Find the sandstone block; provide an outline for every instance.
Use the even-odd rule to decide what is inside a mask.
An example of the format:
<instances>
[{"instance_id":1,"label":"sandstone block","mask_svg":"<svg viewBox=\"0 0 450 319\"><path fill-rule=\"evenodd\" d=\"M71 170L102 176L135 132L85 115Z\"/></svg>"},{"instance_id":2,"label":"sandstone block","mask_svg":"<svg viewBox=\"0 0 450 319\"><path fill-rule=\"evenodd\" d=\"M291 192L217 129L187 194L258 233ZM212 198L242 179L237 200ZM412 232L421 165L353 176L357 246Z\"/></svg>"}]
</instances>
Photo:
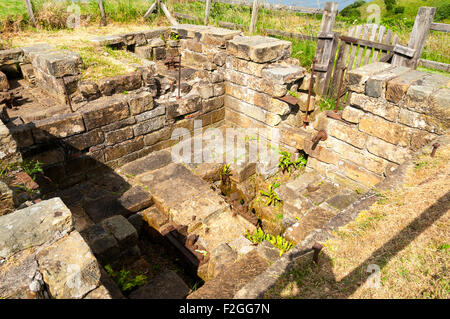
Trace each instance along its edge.
<instances>
[{"instance_id":1,"label":"sandstone block","mask_svg":"<svg viewBox=\"0 0 450 319\"><path fill-rule=\"evenodd\" d=\"M382 117L390 121L394 121L397 119L399 111L399 107L393 103L387 102L383 100L366 96L365 94L352 93L350 99L350 104L358 107L365 111L369 112Z\"/></svg>"},{"instance_id":2,"label":"sandstone block","mask_svg":"<svg viewBox=\"0 0 450 319\"><path fill-rule=\"evenodd\" d=\"M262 70L262 76L268 79L276 81L283 84L286 83L291 83L300 79L305 75L306 71L304 68L297 66L277 64L272 64L274 65L270 65Z\"/></svg>"},{"instance_id":3,"label":"sandstone block","mask_svg":"<svg viewBox=\"0 0 450 319\"><path fill-rule=\"evenodd\" d=\"M123 119L129 116L129 110L126 101L123 97L105 97L94 101L87 104L83 109L82 115L87 130L89 130L109 124Z\"/></svg>"},{"instance_id":4,"label":"sandstone block","mask_svg":"<svg viewBox=\"0 0 450 319\"><path fill-rule=\"evenodd\" d=\"M249 60L260 63L262 63L284 59L290 56L292 48L292 42L281 40L275 38L260 36L236 36L227 42L227 53L242 59Z\"/></svg>"},{"instance_id":5,"label":"sandstone block","mask_svg":"<svg viewBox=\"0 0 450 319\"><path fill-rule=\"evenodd\" d=\"M59 138L63 138L77 134L85 131L85 129L82 117L80 114L72 113L70 114L66 114L58 115L42 120L34 121L34 127L32 131L36 143L41 143L52 139Z\"/></svg>"},{"instance_id":6,"label":"sandstone block","mask_svg":"<svg viewBox=\"0 0 450 319\"><path fill-rule=\"evenodd\" d=\"M365 92L365 84L369 77L370 76L384 71L392 67L389 63L378 62L368 64L354 70L347 72L346 77L346 84L350 90L354 92L361 93Z\"/></svg>"},{"instance_id":7,"label":"sandstone block","mask_svg":"<svg viewBox=\"0 0 450 319\"><path fill-rule=\"evenodd\" d=\"M96 260L89 247L77 231L73 231L70 235L61 239L40 251L37 255L40 270L42 271L44 280L48 287L52 297L58 299L77 298L81 298L89 292L98 287L100 283L100 268Z\"/></svg>"},{"instance_id":8,"label":"sandstone block","mask_svg":"<svg viewBox=\"0 0 450 319\"><path fill-rule=\"evenodd\" d=\"M404 126L396 123L389 122L384 120L379 117L370 115L364 115L361 119L359 125L359 129L364 132L370 135L377 137L393 144L398 145L405 147L409 146L410 137L410 133L408 129Z\"/></svg>"},{"instance_id":9,"label":"sandstone block","mask_svg":"<svg viewBox=\"0 0 450 319\"><path fill-rule=\"evenodd\" d=\"M366 146L368 151L373 154L393 162L397 164L401 164L409 157L410 153L408 149L401 147L396 146L390 143L384 141L375 137L369 136L367 140Z\"/></svg>"},{"instance_id":10,"label":"sandstone block","mask_svg":"<svg viewBox=\"0 0 450 319\"><path fill-rule=\"evenodd\" d=\"M418 81L428 75L423 72L413 70L403 74L389 81L388 82L386 88L386 94L385 96L388 101L396 103L400 102L406 93L410 86L414 84L417 80Z\"/></svg>"},{"instance_id":11,"label":"sandstone block","mask_svg":"<svg viewBox=\"0 0 450 319\"><path fill-rule=\"evenodd\" d=\"M31 206L0 217L0 258L7 258L17 252L31 247L35 247L54 239L59 234L69 233L73 228L70 210L63 203L60 198L53 198L53 199L42 201Z\"/></svg>"},{"instance_id":12,"label":"sandstone block","mask_svg":"<svg viewBox=\"0 0 450 319\"><path fill-rule=\"evenodd\" d=\"M370 76L367 80L365 88L365 94L368 96L377 98L383 95L386 89L386 83L390 80L407 72L411 69L401 66L396 66L398 67L391 68L384 71L375 75Z\"/></svg>"},{"instance_id":13,"label":"sandstone block","mask_svg":"<svg viewBox=\"0 0 450 319\"><path fill-rule=\"evenodd\" d=\"M36 53L35 58L32 63L34 67L40 69L51 76L60 77L71 75L75 75L80 74L82 65L82 61L80 55L76 53L66 50L62 50L60 51L45 51Z\"/></svg>"},{"instance_id":14,"label":"sandstone block","mask_svg":"<svg viewBox=\"0 0 450 319\"><path fill-rule=\"evenodd\" d=\"M126 218L120 215L118 215L106 219L101 222L102 225L105 230L114 236L118 243L121 248L124 249L131 247L137 244L138 236L136 229L130 224Z\"/></svg>"},{"instance_id":15,"label":"sandstone block","mask_svg":"<svg viewBox=\"0 0 450 319\"><path fill-rule=\"evenodd\" d=\"M343 110L342 114L342 118L347 121L354 123L359 123L360 120L364 114L365 113L361 110L350 106L348 106Z\"/></svg>"}]
</instances>

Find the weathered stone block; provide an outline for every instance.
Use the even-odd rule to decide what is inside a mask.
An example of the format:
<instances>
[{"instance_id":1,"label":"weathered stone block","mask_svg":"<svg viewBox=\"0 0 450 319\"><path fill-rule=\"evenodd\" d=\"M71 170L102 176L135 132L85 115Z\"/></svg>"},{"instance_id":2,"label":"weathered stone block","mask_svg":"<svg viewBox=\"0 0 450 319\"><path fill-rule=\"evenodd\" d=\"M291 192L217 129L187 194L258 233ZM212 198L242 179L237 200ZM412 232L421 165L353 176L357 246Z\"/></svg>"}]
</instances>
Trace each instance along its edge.
<instances>
[{"instance_id":1,"label":"weathered stone block","mask_svg":"<svg viewBox=\"0 0 450 319\"><path fill-rule=\"evenodd\" d=\"M287 94L287 86L282 84L276 83L267 79L257 77L247 74L231 70L227 70L229 71L225 74L226 80L231 82L251 89L259 92L271 95L275 97L281 97Z\"/></svg>"},{"instance_id":2,"label":"weathered stone block","mask_svg":"<svg viewBox=\"0 0 450 319\"><path fill-rule=\"evenodd\" d=\"M106 264L114 262L118 258L120 254L120 250L117 241L113 235L105 231L105 229L100 224L96 224L80 232L80 234L88 244L90 248L100 262Z\"/></svg>"},{"instance_id":3,"label":"weathered stone block","mask_svg":"<svg viewBox=\"0 0 450 319\"><path fill-rule=\"evenodd\" d=\"M248 103L253 104L273 113L280 115L285 115L290 112L290 108L288 104L284 102L277 99L273 98L269 95L262 93L260 93L243 86L227 82L225 85L225 93L238 99Z\"/></svg>"},{"instance_id":4,"label":"weathered stone block","mask_svg":"<svg viewBox=\"0 0 450 319\"><path fill-rule=\"evenodd\" d=\"M354 123L359 123L360 120L364 114L364 112L363 111L353 107L349 106L348 106L343 110L342 114L342 118L347 121Z\"/></svg>"},{"instance_id":5,"label":"weathered stone block","mask_svg":"<svg viewBox=\"0 0 450 319\"><path fill-rule=\"evenodd\" d=\"M166 51L165 47L154 47L153 50L153 56L155 60L162 60L166 58Z\"/></svg>"},{"instance_id":6,"label":"weathered stone block","mask_svg":"<svg viewBox=\"0 0 450 319\"><path fill-rule=\"evenodd\" d=\"M432 117L428 115L418 113L405 109L400 109L399 118L399 122L406 125L410 127L416 128L428 131L434 133L442 133L442 125L439 123L441 119L437 119Z\"/></svg>"},{"instance_id":7,"label":"weathered stone block","mask_svg":"<svg viewBox=\"0 0 450 319\"><path fill-rule=\"evenodd\" d=\"M69 233L73 228L71 215L70 211L58 197L52 199L40 202L31 206L0 217L0 258L7 258L17 252L32 247L38 246L55 238L59 234Z\"/></svg>"},{"instance_id":8,"label":"weathered stone block","mask_svg":"<svg viewBox=\"0 0 450 319\"><path fill-rule=\"evenodd\" d=\"M202 105L200 96L194 93L193 94L189 94L185 96L180 100L174 99L171 102L167 107L167 114L168 118L175 118L184 115L188 114L193 113L201 109Z\"/></svg>"},{"instance_id":9,"label":"weathered stone block","mask_svg":"<svg viewBox=\"0 0 450 319\"><path fill-rule=\"evenodd\" d=\"M163 37L169 33L170 29L167 27L159 27L144 31L142 31L142 32L148 41L154 38L159 38L160 40L162 35Z\"/></svg>"},{"instance_id":10,"label":"weathered stone block","mask_svg":"<svg viewBox=\"0 0 450 319\"><path fill-rule=\"evenodd\" d=\"M350 99L350 104L358 107L366 111L382 117L390 121L394 121L397 119L399 111L399 107L393 103L387 102L381 99L369 97L363 94L352 93Z\"/></svg>"},{"instance_id":11,"label":"weathered stone block","mask_svg":"<svg viewBox=\"0 0 450 319\"><path fill-rule=\"evenodd\" d=\"M34 67L40 69L51 76L60 77L71 75L76 75L81 73L82 61L80 55L76 53L66 50L62 50L60 51L46 51L40 52L35 54L35 58L32 62Z\"/></svg>"},{"instance_id":12,"label":"weathered stone block","mask_svg":"<svg viewBox=\"0 0 450 319\"><path fill-rule=\"evenodd\" d=\"M430 113L430 106L429 99L436 89L445 88L450 89L450 79L443 75L436 74L432 74L417 81L412 85L408 89L404 100L400 106L405 107L413 111L421 113Z\"/></svg>"},{"instance_id":13,"label":"weathered stone block","mask_svg":"<svg viewBox=\"0 0 450 319\"><path fill-rule=\"evenodd\" d=\"M382 177L372 173L366 170L358 165L352 163L344 160L340 160L337 166L340 170L345 173L346 176L368 187L372 187L382 180Z\"/></svg>"},{"instance_id":14,"label":"weathered stone block","mask_svg":"<svg viewBox=\"0 0 450 319\"><path fill-rule=\"evenodd\" d=\"M245 114L245 115L264 123L270 126L274 126L278 125L281 121L281 117L279 115L268 112L261 108L251 104L245 102L228 95L226 95L224 102L225 107L231 108L233 110Z\"/></svg>"},{"instance_id":15,"label":"weathered stone block","mask_svg":"<svg viewBox=\"0 0 450 319\"><path fill-rule=\"evenodd\" d=\"M400 102L406 93L410 86L414 84L417 81L424 78L425 76L429 76L426 73L414 70L403 74L389 81L388 82L386 88L386 94L385 96L388 101L396 103Z\"/></svg>"},{"instance_id":16,"label":"weathered stone block","mask_svg":"<svg viewBox=\"0 0 450 319\"><path fill-rule=\"evenodd\" d=\"M365 144L367 138L367 134L358 130L356 126L347 125L339 121L335 120L329 120L328 123L328 131L327 129L328 134L346 142L354 146L359 148L363 148Z\"/></svg>"},{"instance_id":17,"label":"weathered stone block","mask_svg":"<svg viewBox=\"0 0 450 319\"><path fill-rule=\"evenodd\" d=\"M142 46L136 47L134 53L139 57L147 59L152 59L153 47L150 45L144 45L146 46Z\"/></svg>"},{"instance_id":18,"label":"weathered stone block","mask_svg":"<svg viewBox=\"0 0 450 319\"><path fill-rule=\"evenodd\" d=\"M297 66L293 66L278 64L270 65L262 70L262 76L268 79L276 81L283 84L286 83L291 83L300 79L304 77L306 71L304 68Z\"/></svg>"},{"instance_id":19,"label":"weathered stone block","mask_svg":"<svg viewBox=\"0 0 450 319\"><path fill-rule=\"evenodd\" d=\"M3 91L5 91L9 89L9 84L8 80L6 76L3 72L0 71L0 92Z\"/></svg>"},{"instance_id":20,"label":"weathered stone block","mask_svg":"<svg viewBox=\"0 0 450 319\"><path fill-rule=\"evenodd\" d=\"M138 46L143 45L147 42L144 34L140 32L134 32L130 33L127 33L120 36L123 38L126 45L134 45Z\"/></svg>"},{"instance_id":21,"label":"weathered stone block","mask_svg":"<svg viewBox=\"0 0 450 319\"><path fill-rule=\"evenodd\" d=\"M35 143L41 143L51 139L59 138L63 138L77 134L85 131L85 129L82 117L80 114L73 113L71 114L67 114L57 115L47 119L39 120L34 122L34 127L32 131L34 137Z\"/></svg>"},{"instance_id":22,"label":"weathered stone block","mask_svg":"<svg viewBox=\"0 0 450 319\"><path fill-rule=\"evenodd\" d=\"M216 277L219 273L223 271L237 259L237 254L228 244L224 243L216 247L212 252L211 250L210 258L208 266L208 274L210 278Z\"/></svg>"},{"instance_id":23,"label":"weathered stone block","mask_svg":"<svg viewBox=\"0 0 450 319\"><path fill-rule=\"evenodd\" d=\"M323 142L326 147L330 149L339 154L339 157L350 161L368 170L377 174L382 175L385 169L388 164L388 162L383 159L373 155L367 152L368 151L361 150L348 144L333 137L329 137L326 141Z\"/></svg>"},{"instance_id":24,"label":"weathered stone block","mask_svg":"<svg viewBox=\"0 0 450 319\"><path fill-rule=\"evenodd\" d=\"M170 138L170 129L169 127L165 127L155 132L150 133L144 136L144 144L147 146L151 146L157 143L162 141L167 140Z\"/></svg>"},{"instance_id":25,"label":"weathered stone block","mask_svg":"<svg viewBox=\"0 0 450 319\"><path fill-rule=\"evenodd\" d=\"M161 274L157 276L152 279L144 286L138 289L130 294L130 299L183 299L187 296L190 291L189 287L183 281L175 272L171 271L166 271Z\"/></svg>"},{"instance_id":26,"label":"weathered stone block","mask_svg":"<svg viewBox=\"0 0 450 319\"><path fill-rule=\"evenodd\" d=\"M137 136L143 135L157 130L161 128L165 125L165 116L160 116L138 123L133 126L134 135Z\"/></svg>"},{"instance_id":27,"label":"weathered stone block","mask_svg":"<svg viewBox=\"0 0 450 319\"><path fill-rule=\"evenodd\" d=\"M64 142L69 146L74 148L78 150L84 150L93 146L98 145L104 142L104 136L103 132L99 129L94 129L94 130L81 134L69 137L69 138L64 139Z\"/></svg>"},{"instance_id":28,"label":"weathered stone block","mask_svg":"<svg viewBox=\"0 0 450 319\"><path fill-rule=\"evenodd\" d=\"M446 129L450 127L450 89L445 88L441 88L433 93L430 99L430 103L431 107L430 114L433 117L442 121L442 126Z\"/></svg>"},{"instance_id":29,"label":"weathered stone block","mask_svg":"<svg viewBox=\"0 0 450 319\"><path fill-rule=\"evenodd\" d=\"M134 213L142 210L150 206L153 202L152 197L149 192L145 190L140 186L135 186L123 193L119 199L119 203L130 213Z\"/></svg>"},{"instance_id":30,"label":"weathered stone block","mask_svg":"<svg viewBox=\"0 0 450 319\"><path fill-rule=\"evenodd\" d=\"M0 65L4 65L15 64L20 63L23 56L23 50L19 48L14 48L16 49L0 50Z\"/></svg>"},{"instance_id":31,"label":"weathered stone block","mask_svg":"<svg viewBox=\"0 0 450 319\"><path fill-rule=\"evenodd\" d=\"M281 40L275 38L260 36L235 36L233 39L228 41L226 45L228 54L233 55L239 58L256 62L262 63L284 59L290 56L292 48L292 42Z\"/></svg>"},{"instance_id":32,"label":"weathered stone block","mask_svg":"<svg viewBox=\"0 0 450 319\"><path fill-rule=\"evenodd\" d=\"M158 231L161 231L161 227L166 224L169 220L167 215L163 213L155 207L150 207L143 212L143 216L144 220L148 223L148 225Z\"/></svg>"},{"instance_id":33,"label":"weathered stone block","mask_svg":"<svg viewBox=\"0 0 450 319\"><path fill-rule=\"evenodd\" d=\"M142 149L144 145L143 140L143 138L135 138L135 139L123 142L123 143L118 144L113 147L106 148L104 152L106 161L111 161L119 158Z\"/></svg>"},{"instance_id":34,"label":"weathered stone block","mask_svg":"<svg viewBox=\"0 0 450 319\"><path fill-rule=\"evenodd\" d=\"M393 162L397 164L401 164L409 157L410 153L408 149L401 147L396 146L390 143L384 141L375 137L369 136L367 140L366 146L368 151L373 154Z\"/></svg>"},{"instance_id":35,"label":"weathered stone block","mask_svg":"<svg viewBox=\"0 0 450 319\"><path fill-rule=\"evenodd\" d=\"M101 223L104 229L115 237L119 245L122 249L125 248L131 247L137 244L138 239L138 235L136 229L130 224L126 218L120 215L117 215L104 220Z\"/></svg>"},{"instance_id":36,"label":"weathered stone block","mask_svg":"<svg viewBox=\"0 0 450 319\"><path fill-rule=\"evenodd\" d=\"M151 110L147 111L144 112L135 116L136 121L137 123L152 119L159 116L164 115L166 112L166 108L163 104L162 106L159 106Z\"/></svg>"},{"instance_id":37,"label":"weathered stone block","mask_svg":"<svg viewBox=\"0 0 450 319\"><path fill-rule=\"evenodd\" d=\"M111 146L129 139L133 138L133 131L132 127L127 127L114 131L112 131L105 133L105 144Z\"/></svg>"},{"instance_id":38,"label":"weathered stone block","mask_svg":"<svg viewBox=\"0 0 450 319\"><path fill-rule=\"evenodd\" d=\"M124 40L123 36L119 35L108 35L106 36L94 37L89 39L89 41L99 46L109 46L120 45L124 45Z\"/></svg>"},{"instance_id":39,"label":"weathered stone block","mask_svg":"<svg viewBox=\"0 0 450 319\"><path fill-rule=\"evenodd\" d=\"M410 137L410 133L407 127L396 123L389 122L384 120L379 117L366 114L361 119L359 125L359 129L362 131L396 145L399 145L405 147L409 146Z\"/></svg>"},{"instance_id":40,"label":"weathered stone block","mask_svg":"<svg viewBox=\"0 0 450 319\"><path fill-rule=\"evenodd\" d=\"M98 87L96 83L91 81L81 81L79 84L78 88L82 96L89 101L90 100L94 100L100 97L100 92Z\"/></svg>"},{"instance_id":41,"label":"weathered stone block","mask_svg":"<svg viewBox=\"0 0 450 319\"><path fill-rule=\"evenodd\" d=\"M101 98L92 102L88 103L83 109L82 115L84 120L85 125L87 130L89 130L109 124L120 120L125 118L129 115L129 111L128 106L124 97L115 97L109 97Z\"/></svg>"},{"instance_id":42,"label":"weathered stone block","mask_svg":"<svg viewBox=\"0 0 450 319\"><path fill-rule=\"evenodd\" d=\"M140 73L137 72L129 74L112 77L105 78L99 80L98 85L102 95L108 96L112 95L116 93L122 93L125 91L130 91L135 90L141 87L142 83L142 78Z\"/></svg>"},{"instance_id":43,"label":"weathered stone block","mask_svg":"<svg viewBox=\"0 0 450 319\"><path fill-rule=\"evenodd\" d=\"M96 260L89 247L77 231L73 231L70 235L63 238L42 250L37 254L37 258L40 270L42 271L44 280L48 287L52 297L57 299L76 298L81 298L89 292L98 287L100 283L100 268Z\"/></svg>"},{"instance_id":44,"label":"weathered stone block","mask_svg":"<svg viewBox=\"0 0 450 319\"><path fill-rule=\"evenodd\" d=\"M354 70L347 72L346 77L346 84L350 90L359 93L365 92L365 84L369 77L370 76L384 71L392 67L389 63L377 62L374 63L368 64Z\"/></svg>"},{"instance_id":45,"label":"weathered stone block","mask_svg":"<svg viewBox=\"0 0 450 319\"><path fill-rule=\"evenodd\" d=\"M203 99L202 102L202 111L206 113L207 112L208 112L219 109L219 108L223 107L224 103L224 96L217 96L219 97L214 97L207 99Z\"/></svg>"},{"instance_id":46,"label":"weathered stone block","mask_svg":"<svg viewBox=\"0 0 450 319\"><path fill-rule=\"evenodd\" d=\"M411 69L401 66L396 66L398 67L391 68L384 71L375 75L371 76L367 80L365 88L365 94L368 96L377 98L383 95L385 91L386 87L386 83L390 80L407 72Z\"/></svg>"},{"instance_id":47,"label":"weathered stone block","mask_svg":"<svg viewBox=\"0 0 450 319\"><path fill-rule=\"evenodd\" d=\"M268 261L268 262L272 263L279 259L280 257L280 251L268 241L266 240L257 245L256 251L260 257Z\"/></svg>"},{"instance_id":48,"label":"weathered stone block","mask_svg":"<svg viewBox=\"0 0 450 319\"><path fill-rule=\"evenodd\" d=\"M226 58L225 65L228 70L234 70L239 72L248 74L253 75L258 77L262 77L262 71L267 65L268 64L257 63L246 60L240 59L236 57L228 55Z\"/></svg>"}]
</instances>

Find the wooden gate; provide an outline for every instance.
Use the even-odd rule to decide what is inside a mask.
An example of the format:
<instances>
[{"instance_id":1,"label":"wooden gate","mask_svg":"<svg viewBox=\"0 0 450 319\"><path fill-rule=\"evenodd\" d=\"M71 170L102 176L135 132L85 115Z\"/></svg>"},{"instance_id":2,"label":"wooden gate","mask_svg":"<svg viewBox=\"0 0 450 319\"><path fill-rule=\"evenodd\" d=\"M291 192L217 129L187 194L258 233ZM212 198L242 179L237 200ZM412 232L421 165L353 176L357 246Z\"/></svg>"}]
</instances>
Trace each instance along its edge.
<instances>
[{"instance_id":1,"label":"wooden gate","mask_svg":"<svg viewBox=\"0 0 450 319\"><path fill-rule=\"evenodd\" d=\"M371 63L379 61L384 62L389 62L394 54L394 47L399 41L398 36L388 29L381 25L373 24L365 24L351 27L348 31L348 35L343 35L339 36L340 42L336 60L332 74L333 74L330 87L327 95L331 97L336 97L344 65L346 68L346 72ZM345 95L345 92L340 93Z\"/></svg>"}]
</instances>

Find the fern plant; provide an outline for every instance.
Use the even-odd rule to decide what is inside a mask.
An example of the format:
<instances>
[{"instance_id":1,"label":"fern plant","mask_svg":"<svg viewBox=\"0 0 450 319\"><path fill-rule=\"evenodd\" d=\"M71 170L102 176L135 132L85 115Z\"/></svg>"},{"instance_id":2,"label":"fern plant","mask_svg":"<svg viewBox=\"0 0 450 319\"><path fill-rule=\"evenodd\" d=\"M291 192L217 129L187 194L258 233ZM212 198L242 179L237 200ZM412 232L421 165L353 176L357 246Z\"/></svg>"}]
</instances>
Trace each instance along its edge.
<instances>
[{"instance_id":1,"label":"fern plant","mask_svg":"<svg viewBox=\"0 0 450 319\"><path fill-rule=\"evenodd\" d=\"M302 154L297 160L293 161L291 159L291 153L286 151L281 151L279 152L281 156L279 160L278 167L280 167L283 173L286 171L288 171L290 177L292 170L292 168L298 169L298 168L306 166L306 159Z\"/></svg>"},{"instance_id":2,"label":"fern plant","mask_svg":"<svg viewBox=\"0 0 450 319\"><path fill-rule=\"evenodd\" d=\"M246 233L246 238L253 242L254 244L258 244L264 241L265 240L269 241L271 244L280 250L280 256L285 252L291 249L294 245L294 244L290 242L280 235L274 236L270 234L266 234L261 228L257 228L253 234L251 233L247 230Z\"/></svg>"},{"instance_id":3,"label":"fern plant","mask_svg":"<svg viewBox=\"0 0 450 319\"><path fill-rule=\"evenodd\" d=\"M275 189L279 187L280 185L280 183L276 183L274 184L270 184L267 192L262 190L260 190L260 194L263 196L268 198L266 204L266 206L276 206L279 202L280 204L281 200L277 194L276 195Z\"/></svg>"},{"instance_id":4,"label":"fern plant","mask_svg":"<svg viewBox=\"0 0 450 319\"><path fill-rule=\"evenodd\" d=\"M105 266L105 269L112 278L116 283L121 291L124 292L130 291L137 287L143 286L147 281L147 277L144 275L140 275L133 277L131 276L131 272L124 269L122 269L119 271L114 271L109 264Z\"/></svg>"}]
</instances>

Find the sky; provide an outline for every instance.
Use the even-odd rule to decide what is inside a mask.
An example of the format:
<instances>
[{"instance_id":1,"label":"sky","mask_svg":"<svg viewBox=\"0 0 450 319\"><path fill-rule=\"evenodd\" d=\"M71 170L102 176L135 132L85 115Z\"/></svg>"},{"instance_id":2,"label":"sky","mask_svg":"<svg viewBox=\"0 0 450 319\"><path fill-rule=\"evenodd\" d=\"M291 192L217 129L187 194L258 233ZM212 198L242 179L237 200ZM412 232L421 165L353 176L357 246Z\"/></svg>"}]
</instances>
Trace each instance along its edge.
<instances>
[{"instance_id":1,"label":"sky","mask_svg":"<svg viewBox=\"0 0 450 319\"><path fill-rule=\"evenodd\" d=\"M263 0L265 1L276 4L294 5L303 7L318 8L318 7L323 8L324 5L326 1L324 0ZM335 0L333 1L338 3L338 10L340 10L356 1L357 0ZM367 0L365 1L368 2Z\"/></svg>"}]
</instances>

